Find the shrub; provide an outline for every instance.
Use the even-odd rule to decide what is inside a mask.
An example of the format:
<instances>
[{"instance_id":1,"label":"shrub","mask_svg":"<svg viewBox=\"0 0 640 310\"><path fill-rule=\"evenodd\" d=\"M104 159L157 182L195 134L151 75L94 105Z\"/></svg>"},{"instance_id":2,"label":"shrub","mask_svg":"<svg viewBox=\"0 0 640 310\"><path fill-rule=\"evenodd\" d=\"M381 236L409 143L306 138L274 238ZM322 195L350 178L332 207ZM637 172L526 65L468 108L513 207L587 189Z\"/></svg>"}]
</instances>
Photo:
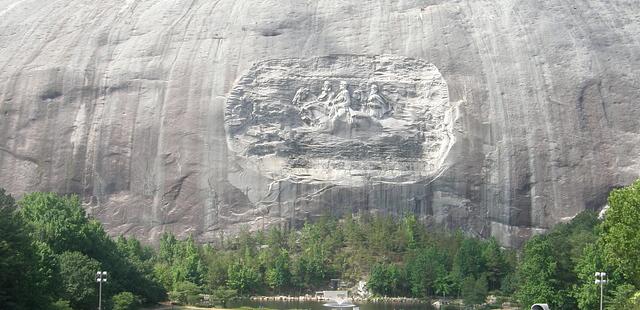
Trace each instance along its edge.
<instances>
[{"instance_id":1,"label":"shrub","mask_svg":"<svg viewBox=\"0 0 640 310\"><path fill-rule=\"evenodd\" d=\"M129 292L122 292L117 294L112 297L113 310L132 310L136 309L139 304L139 300L133 293Z\"/></svg>"},{"instance_id":2,"label":"shrub","mask_svg":"<svg viewBox=\"0 0 640 310\"><path fill-rule=\"evenodd\" d=\"M53 310L72 310L74 309L70 306L70 302L66 300L59 300L51 304L50 309Z\"/></svg>"}]
</instances>

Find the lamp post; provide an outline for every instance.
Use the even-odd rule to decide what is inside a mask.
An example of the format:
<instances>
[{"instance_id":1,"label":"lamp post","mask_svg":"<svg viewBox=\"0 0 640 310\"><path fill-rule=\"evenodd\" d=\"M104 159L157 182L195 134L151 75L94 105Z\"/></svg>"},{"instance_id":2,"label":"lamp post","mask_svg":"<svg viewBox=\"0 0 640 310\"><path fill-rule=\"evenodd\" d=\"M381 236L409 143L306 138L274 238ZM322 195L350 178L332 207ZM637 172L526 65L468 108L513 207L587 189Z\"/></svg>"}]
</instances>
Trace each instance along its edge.
<instances>
[{"instance_id":1,"label":"lamp post","mask_svg":"<svg viewBox=\"0 0 640 310\"><path fill-rule=\"evenodd\" d=\"M608 282L607 278L607 274L604 272L597 272L595 273L596 281L595 279L595 284L600 284L600 310L604 309L603 308L603 285L607 283Z\"/></svg>"},{"instance_id":2,"label":"lamp post","mask_svg":"<svg viewBox=\"0 0 640 310\"><path fill-rule=\"evenodd\" d=\"M100 283L99 284L99 301L98 310L102 310L101 304L102 284L103 282L107 282L107 272L105 271L98 271L96 274L96 282Z\"/></svg>"}]
</instances>

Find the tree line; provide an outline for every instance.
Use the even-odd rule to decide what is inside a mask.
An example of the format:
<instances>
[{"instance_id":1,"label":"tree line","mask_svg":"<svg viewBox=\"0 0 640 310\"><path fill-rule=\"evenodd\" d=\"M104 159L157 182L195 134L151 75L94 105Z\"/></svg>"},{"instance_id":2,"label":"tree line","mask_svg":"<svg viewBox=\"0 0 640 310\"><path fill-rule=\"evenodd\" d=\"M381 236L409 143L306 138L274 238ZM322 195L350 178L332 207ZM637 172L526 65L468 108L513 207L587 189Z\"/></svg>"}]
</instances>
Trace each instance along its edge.
<instances>
[{"instance_id":1,"label":"tree line","mask_svg":"<svg viewBox=\"0 0 640 310\"><path fill-rule=\"evenodd\" d=\"M133 309L139 305L168 299L185 304L201 303L199 294L208 294L220 305L237 296L286 294L301 295L327 288L330 279L339 278L351 284L366 279L368 289L376 296L402 296L422 298L444 297L461 298L467 305L482 304L488 294L514 297L523 307L540 302L549 303L555 309L594 309L599 303L599 288L594 283L596 270L609 274L605 300L607 309L640 309L640 181L628 187L612 191L608 202L609 208L603 221L593 212L582 212L569 223L557 225L547 234L533 237L518 251L503 248L493 239L481 240L467 236L461 232L428 229L413 216L398 218L363 214L340 219L324 216L295 230L276 227L256 232L243 231L214 245L197 243L192 237L180 240L170 233L164 233L156 247L145 246L133 238L110 238L99 223L85 214L77 197L43 193L28 194L16 202L0 188L0 309L89 309L94 307L97 299L96 270L107 270L110 274L108 284L103 287L108 309Z\"/></svg>"},{"instance_id":2,"label":"tree line","mask_svg":"<svg viewBox=\"0 0 640 310\"><path fill-rule=\"evenodd\" d=\"M50 193L34 193L26 195L17 203L0 188L0 309L94 309L97 303L96 271L108 270L108 285L103 286L103 295L111 297L105 302L110 309L130 309L141 303L152 303L166 299L165 290L153 275L153 263L154 251L134 239L119 238L114 240L107 235L99 222L86 216L77 196L61 196Z\"/></svg>"},{"instance_id":3,"label":"tree line","mask_svg":"<svg viewBox=\"0 0 640 310\"><path fill-rule=\"evenodd\" d=\"M366 280L370 291L379 296L402 296L422 298L437 296L463 297L470 304L482 303L489 292L512 293L514 288L515 252L501 248L494 239L482 240L468 237L461 233L430 232L411 215L400 220L385 216L362 217L337 220L331 217L323 217L312 223L307 223L299 230L284 230L277 227L253 233L243 232L217 246L206 245L198 247L193 239L178 240L171 234L164 234L160 240L157 263L155 267L156 275L174 298L185 298L200 292L211 292L215 295L220 295L220 290L232 290L240 295L284 294L301 295L327 288L331 279L338 278L354 285L360 280Z\"/></svg>"},{"instance_id":4,"label":"tree line","mask_svg":"<svg viewBox=\"0 0 640 310\"><path fill-rule=\"evenodd\" d=\"M515 296L524 306L542 302L549 303L553 309L598 309L600 300L600 287L595 282L595 272L607 272L608 282L605 286L604 305L606 309L614 309L627 310L640 309L640 179L629 186L614 190L610 193L608 200L608 209L601 220L595 212L584 212L575 217L571 222L555 226L548 234L533 237L524 245L517 269L518 286Z\"/></svg>"}]
</instances>

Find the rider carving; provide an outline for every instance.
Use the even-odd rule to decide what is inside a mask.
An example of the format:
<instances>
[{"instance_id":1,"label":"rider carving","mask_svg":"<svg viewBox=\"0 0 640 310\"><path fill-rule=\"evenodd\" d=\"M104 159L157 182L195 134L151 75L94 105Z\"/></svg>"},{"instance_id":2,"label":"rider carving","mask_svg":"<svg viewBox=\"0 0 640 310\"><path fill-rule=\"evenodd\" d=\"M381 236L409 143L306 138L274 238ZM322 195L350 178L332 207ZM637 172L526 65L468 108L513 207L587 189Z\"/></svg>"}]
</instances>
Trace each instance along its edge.
<instances>
[{"instance_id":1,"label":"rider carving","mask_svg":"<svg viewBox=\"0 0 640 310\"><path fill-rule=\"evenodd\" d=\"M309 94L309 89L305 87L302 87L298 89L292 101L292 104L296 106L298 106L302 105L307 98Z\"/></svg>"},{"instance_id":2,"label":"rider carving","mask_svg":"<svg viewBox=\"0 0 640 310\"><path fill-rule=\"evenodd\" d=\"M330 105L330 110L329 117L340 117L345 114L349 117L349 111L351 103L351 96L349 92L347 82L345 81L341 81L339 90L335 97L331 100Z\"/></svg>"},{"instance_id":3,"label":"rider carving","mask_svg":"<svg viewBox=\"0 0 640 310\"><path fill-rule=\"evenodd\" d=\"M367 102L367 111L370 116L379 119L386 115L391 109L389 104L379 93L379 89L376 84L372 84L370 90L369 96Z\"/></svg>"},{"instance_id":4,"label":"rider carving","mask_svg":"<svg viewBox=\"0 0 640 310\"><path fill-rule=\"evenodd\" d=\"M332 100L333 98L334 93L332 91L331 85L329 81L324 81L321 94L317 97L317 101L322 102L328 102Z\"/></svg>"}]
</instances>

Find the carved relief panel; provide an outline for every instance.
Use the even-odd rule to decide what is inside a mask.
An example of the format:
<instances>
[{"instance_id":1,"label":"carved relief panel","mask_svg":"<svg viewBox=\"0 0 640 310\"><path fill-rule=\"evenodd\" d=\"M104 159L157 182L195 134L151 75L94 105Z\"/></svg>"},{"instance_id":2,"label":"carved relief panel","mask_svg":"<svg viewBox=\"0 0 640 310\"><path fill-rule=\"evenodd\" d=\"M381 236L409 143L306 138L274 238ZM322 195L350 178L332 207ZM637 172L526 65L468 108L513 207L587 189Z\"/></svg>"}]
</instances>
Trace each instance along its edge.
<instances>
[{"instance_id":1,"label":"carved relief panel","mask_svg":"<svg viewBox=\"0 0 640 310\"><path fill-rule=\"evenodd\" d=\"M453 141L451 131L452 123L447 84L435 66L421 60L394 56L337 55L307 59L289 59L269 60L255 64L237 83L227 100L225 122L229 146L236 156L246 159L242 166L276 178L294 177L308 182L329 181L341 184L354 184L366 179L393 182L419 181L438 172L442 161Z\"/></svg>"}]
</instances>

